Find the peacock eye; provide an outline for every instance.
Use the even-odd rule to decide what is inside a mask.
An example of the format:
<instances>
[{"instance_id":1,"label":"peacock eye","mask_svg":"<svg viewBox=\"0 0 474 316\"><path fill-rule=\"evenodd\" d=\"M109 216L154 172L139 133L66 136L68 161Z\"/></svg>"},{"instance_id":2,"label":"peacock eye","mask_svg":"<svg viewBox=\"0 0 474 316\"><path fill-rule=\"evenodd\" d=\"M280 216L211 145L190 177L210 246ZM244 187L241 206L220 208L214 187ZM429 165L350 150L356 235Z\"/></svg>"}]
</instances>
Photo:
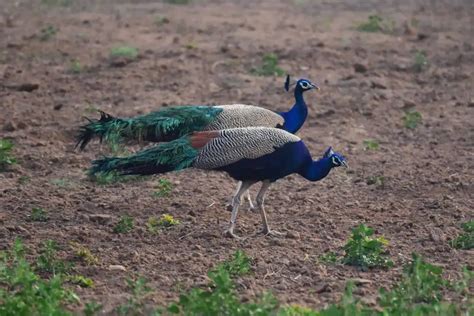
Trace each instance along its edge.
<instances>
[{"instance_id":1,"label":"peacock eye","mask_svg":"<svg viewBox=\"0 0 474 316\"><path fill-rule=\"evenodd\" d=\"M304 88L308 88L308 86L309 86L307 82L305 82L305 81L301 83L301 87Z\"/></svg>"},{"instance_id":2,"label":"peacock eye","mask_svg":"<svg viewBox=\"0 0 474 316\"><path fill-rule=\"evenodd\" d=\"M338 158L334 156L332 159L334 165L340 165L341 164L339 158Z\"/></svg>"}]
</instances>

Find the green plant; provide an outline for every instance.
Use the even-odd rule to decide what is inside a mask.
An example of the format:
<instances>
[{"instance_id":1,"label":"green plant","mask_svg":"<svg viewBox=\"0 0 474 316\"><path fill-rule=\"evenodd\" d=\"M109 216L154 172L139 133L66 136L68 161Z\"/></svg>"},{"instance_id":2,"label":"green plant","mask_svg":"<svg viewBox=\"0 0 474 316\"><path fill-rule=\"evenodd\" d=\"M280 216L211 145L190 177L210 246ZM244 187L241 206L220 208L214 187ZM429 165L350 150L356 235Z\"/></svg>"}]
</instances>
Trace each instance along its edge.
<instances>
[{"instance_id":1,"label":"green plant","mask_svg":"<svg viewBox=\"0 0 474 316\"><path fill-rule=\"evenodd\" d=\"M132 60L136 59L138 56L138 49L133 47L127 46L118 46L120 47L115 47L110 50L110 55L109 53L110 58L114 59L115 58L124 58Z\"/></svg>"},{"instance_id":2,"label":"green plant","mask_svg":"<svg viewBox=\"0 0 474 316\"><path fill-rule=\"evenodd\" d=\"M49 6L58 6L67 7L73 4L73 0L41 0L41 4Z\"/></svg>"},{"instance_id":3,"label":"green plant","mask_svg":"<svg viewBox=\"0 0 474 316\"><path fill-rule=\"evenodd\" d=\"M5 252L0 252L0 315L53 315L57 316L62 315L67 315L70 313L64 307L67 302L77 302L80 300L74 292L63 287L63 280L61 275L55 275L50 279L43 279L41 276L37 275L25 258L25 249L23 244L20 240L16 240L12 248Z\"/></svg>"},{"instance_id":4,"label":"green plant","mask_svg":"<svg viewBox=\"0 0 474 316\"><path fill-rule=\"evenodd\" d=\"M162 25L170 23L169 17L168 19L166 16L156 16L154 20L154 24L157 26L162 26Z\"/></svg>"},{"instance_id":5,"label":"green plant","mask_svg":"<svg viewBox=\"0 0 474 316\"><path fill-rule=\"evenodd\" d=\"M414 129L420 124L422 120L422 116L419 112L415 111L409 111L407 112L406 112L403 118L404 127L410 129Z\"/></svg>"},{"instance_id":6,"label":"green plant","mask_svg":"<svg viewBox=\"0 0 474 316\"><path fill-rule=\"evenodd\" d=\"M6 170L8 166L15 164L17 162L15 158L12 156L11 152L14 146L12 142L10 140L6 139L0 139L0 171L4 171Z\"/></svg>"},{"instance_id":7,"label":"green plant","mask_svg":"<svg viewBox=\"0 0 474 316\"><path fill-rule=\"evenodd\" d=\"M165 2L172 4L183 5L188 4L192 2L192 0L165 0Z\"/></svg>"},{"instance_id":8,"label":"green plant","mask_svg":"<svg viewBox=\"0 0 474 316\"><path fill-rule=\"evenodd\" d=\"M278 64L278 57L276 54L272 53L267 53L269 54L265 54L262 58L262 65L257 68L253 68L251 71L252 74L260 76L281 76L285 74L284 70L279 67Z\"/></svg>"},{"instance_id":9,"label":"green plant","mask_svg":"<svg viewBox=\"0 0 474 316\"><path fill-rule=\"evenodd\" d=\"M381 175L376 175L372 176L369 176L366 181L367 185L374 185L377 187L383 188L385 185L385 177Z\"/></svg>"},{"instance_id":10,"label":"green plant","mask_svg":"<svg viewBox=\"0 0 474 316\"><path fill-rule=\"evenodd\" d=\"M363 269L378 267L384 267L384 268L393 266L393 262L386 256L384 247L388 245L388 241L383 237L379 237L375 238L371 237L374 233L373 229L363 224L361 224L353 229L351 237L344 247L345 253L344 257L341 261L345 264L361 267Z\"/></svg>"},{"instance_id":11,"label":"green plant","mask_svg":"<svg viewBox=\"0 0 474 316\"><path fill-rule=\"evenodd\" d=\"M120 217L119 222L114 226L113 231L115 233L127 233L131 231L134 227L134 219L131 217L127 215L123 215L125 216Z\"/></svg>"},{"instance_id":12,"label":"green plant","mask_svg":"<svg viewBox=\"0 0 474 316\"><path fill-rule=\"evenodd\" d=\"M167 214L163 214L159 219L153 216L149 218L146 224L148 231L152 233L156 233L162 229L162 228L166 228L174 226L179 225L179 220L174 219L172 215Z\"/></svg>"},{"instance_id":13,"label":"green plant","mask_svg":"<svg viewBox=\"0 0 474 316\"><path fill-rule=\"evenodd\" d=\"M367 150L377 150L379 149L379 145L378 141L372 139L368 139L363 141L364 149Z\"/></svg>"},{"instance_id":14,"label":"green plant","mask_svg":"<svg viewBox=\"0 0 474 316\"><path fill-rule=\"evenodd\" d=\"M126 280L128 288L132 291L132 294L125 304L119 306L117 309L118 314L123 315L142 315L144 307L147 294L151 292L151 288L147 284L147 280L142 277L138 277L136 280L128 279Z\"/></svg>"},{"instance_id":15,"label":"green plant","mask_svg":"<svg viewBox=\"0 0 474 316\"><path fill-rule=\"evenodd\" d=\"M82 64L78 60L74 59L76 60L72 60L69 66L69 69L71 73L73 73L78 74L82 72L83 68Z\"/></svg>"},{"instance_id":16,"label":"green plant","mask_svg":"<svg viewBox=\"0 0 474 316\"><path fill-rule=\"evenodd\" d=\"M426 53L422 51L417 51L415 54L413 68L414 66L415 71L420 72L427 68L429 64L427 58Z\"/></svg>"},{"instance_id":17,"label":"green plant","mask_svg":"<svg viewBox=\"0 0 474 316\"><path fill-rule=\"evenodd\" d=\"M217 269L223 269L228 272L231 277L241 276L248 274L251 270L251 261L250 257L248 257L246 253L241 250L237 250L232 256L230 260L225 261L219 265L218 265Z\"/></svg>"},{"instance_id":18,"label":"green plant","mask_svg":"<svg viewBox=\"0 0 474 316\"><path fill-rule=\"evenodd\" d=\"M85 303L85 306L83 312L85 316L93 316L97 314L102 308L103 307L102 304L100 304L94 301L89 302Z\"/></svg>"},{"instance_id":19,"label":"green plant","mask_svg":"<svg viewBox=\"0 0 474 316\"><path fill-rule=\"evenodd\" d=\"M473 249L474 247L474 220L472 220L462 224L461 226L464 231L465 232L461 233L458 237L451 241L451 246L458 249Z\"/></svg>"},{"instance_id":20,"label":"green plant","mask_svg":"<svg viewBox=\"0 0 474 316\"><path fill-rule=\"evenodd\" d=\"M53 275L60 274L64 274L68 272L72 268L72 264L64 261L57 258L57 252L59 248L56 242L52 240L46 240L43 244L40 251L40 255L38 258L36 266L39 271L44 272L52 273Z\"/></svg>"},{"instance_id":21,"label":"green plant","mask_svg":"<svg viewBox=\"0 0 474 316\"><path fill-rule=\"evenodd\" d=\"M73 250L76 256L85 262L86 264L91 266L96 265L100 262L99 261L98 257L94 256L90 250L90 249L78 243L72 242L71 243L71 247Z\"/></svg>"},{"instance_id":22,"label":"green plant","mask_svg":"<svg viewBox=\"0 0 474 316\"><path fill-rule=\"evenodd\" d=\"M333 252L330 251L326 253L320 256L319 256L318 260L320 263L327 264L336 264L339 260L337 254Z\"/></svg>"},{"instance_id":23,"label":"green plant","mask_svg":"<svg viewBox=\"0 0 474 316\"><path fill-rule=\"evenodd\" d=\"M38 207L34 207L31 212L30 219L30 220L40 222L44 222L48 220L49 218L46 211L43 209Z\"/></svg>"},{"instance_id":24,"label":"green plant","mask_svg":"<svg viewBox=\"0 0 474 316\"><path fill-rule=\"evenodd\" d=\"M394 287L390 292L383 289L380 290L380 305L386 309L390 314L403 315L417 305L421 303L428 304L432 304L439 303L442 298L441 289L450 283L442 278L442 268L433 265L426 262L417 254L412 255L413 260L409 265L405 267L403 277L399 284Z\"/></svg>"},{"instance_id":25,"label":"green plant","mask_svg":"<svg viewBox=\"0 0 474 316\"><path fill-rule=\"evenodd\" d=\"M153 192L153 196L158 197L165 197L169 196L173 188L173 187L172 183L169 180L162 178L158 180L158 184L155 187L156 190Z\"/></svg>"},{"instance_id":26,"label":"green plant","mask_svg":"<svg viewBox=\"0 0 474 316\"><path fill-rule=\"evenodd\" d=\"M372 15L370 16L369 16L367 21L363 22L357 26L357 30L363 32L382 32L384 29L383 23L383 19L380 16L376 15Z\"/></svg>"},{"instance_id":27,"label":"green plant","mask_svg":"<svg viewBox=\"0 0 474 316\"><path fill-rule=\"evenodd\" d=\"M90 278L85 277L81 275L72 275L67 277L67 280L72 283L80 286L86 288L95 286L94 285L94 281Z\"/></svg>"},{"instance_id":28,"label":"green plant","mask_svg":"<svg viewBox=\"0 0 474 316\"><path fill-rule=\"evenodd\" d=\"M58 31L54 26L50 25L48 25L40 30L40 32L39 39L42 41L46 41L50 39L56 35Z\"/></svg>"}]
</instances>

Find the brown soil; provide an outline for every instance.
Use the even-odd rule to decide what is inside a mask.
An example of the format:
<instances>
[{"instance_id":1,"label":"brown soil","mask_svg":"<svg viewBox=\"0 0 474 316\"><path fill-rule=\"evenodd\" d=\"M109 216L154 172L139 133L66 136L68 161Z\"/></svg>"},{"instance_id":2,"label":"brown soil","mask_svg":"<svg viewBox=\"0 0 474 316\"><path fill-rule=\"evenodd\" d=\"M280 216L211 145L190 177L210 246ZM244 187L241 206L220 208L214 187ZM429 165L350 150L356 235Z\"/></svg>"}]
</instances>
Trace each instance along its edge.
<instances>
[{"instance_id":1,"label":"brown soil","mask_svg":"<svg viewBox=\"0 0 474 316\"><path fill-rule=\"evenodd\" d=\"M472 264L472 252L451 249L447 242L460 232L459 224L474 217L474 98L473 94L474 50L472 39L474 7L471 1L336 1L263 1L255 5L245 1L218 1L204 0L182 6L147 1L131 4L126 1L81 1L68 7L44 6L2 0L0 22L0 137L13 139L19 164L0 174L0 245L4 250L19 236L34 253L45 239L55 239L62 246L61 257L72 260L73 254L68 245L72 240L88 246L102 261L96 268L76 263L78 272L95 280L95 289L77 289L82 298L107 302L104 310L109 311L127 296L125 278L138 273L149 279L155 291L151 297L156 304L175 300L182 289L206 283L206 270L241 248L254 258L254 274L241 280L239 291L249 298L269 289L282 301L320 307L339 298L348 278L371 279L356 291L370 301L376 296L378 287L394 284L413 251L444 267L448 276L454 277L462 265ZM175 185L170 197L158 198L152 196L158 177L139 181L102 186L88 180L85 173L92 159L107 151L95 142L83 153L74 151L74 134L85 116L94 117L93 106L115 115L130 116L155 110L168 105L193 104L248 103L282 111L292 104L292 95L283 91L283 77L254 77L249 70L258 65L264 53L277 52L281 67L293 75L307 77L321 85L321 92L307 92L306 99L312 105L309 117L300 134L317 157L330 145L348 157L351 170L336 169L322 182L311 183L295 175L275 183L266 198L271 227L291 233L285 239L255 235L260 227L260 215L243 211L238 218L238 234L249 237L241 242L221 236L231 215L224 208L236 184L224 174L191 170L163 176ZM339 251L353 226L365 223L390 240L389 251L396 264L393 269L364 272L352 267L319 265L315 260L327 250ZM374 12L395 24L391 33L362 33L354 28ZM148 234L145 225L148 218L170 212L182 225L157 235ZM109 49L124 44L140 49L138 60L110 65ZM113 234L112 227L124 213L133 216L137 226L130 234ZM422 123L412 131L403 126L404 111L412 108L422 114ZM33 206L47 210L51 219L43 223L28 220ZM428 66L419 73L413 67L416 51L426 51ZM376 151L364 150L363 140L378 139L381 148ZM51 24L58 33L41 41L41 30ZM112 216L106 225L92 221L98 213ZM384 185L366 184L372 176L384 176ZM84 69L79 73L71 72L71 61L78 60ZM128 271L109 271L109 265L123 265Z\"/></svg>"}]
</instances>

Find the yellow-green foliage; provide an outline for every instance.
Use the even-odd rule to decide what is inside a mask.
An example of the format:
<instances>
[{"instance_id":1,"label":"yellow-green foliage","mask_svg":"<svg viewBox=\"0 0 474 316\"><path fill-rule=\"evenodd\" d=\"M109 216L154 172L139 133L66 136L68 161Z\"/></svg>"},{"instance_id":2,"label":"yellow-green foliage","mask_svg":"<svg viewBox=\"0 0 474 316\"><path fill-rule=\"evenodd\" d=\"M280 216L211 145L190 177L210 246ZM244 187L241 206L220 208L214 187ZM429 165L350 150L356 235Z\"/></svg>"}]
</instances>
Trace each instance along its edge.
<instances>
[{"instance_id":1,"label":"yellow-green foliage","mask_svg":"<svg viewBox=\"0 0 474 316\"><path fill-rule=\"evenodd\" d=\"M98 257L94 256L90 250L89 248L80 244L75 242L71 242L71 247L73 250L76 256L82 260L88 265L96 265L100 262L99 261Z\"/></svg>"}]
</instances>

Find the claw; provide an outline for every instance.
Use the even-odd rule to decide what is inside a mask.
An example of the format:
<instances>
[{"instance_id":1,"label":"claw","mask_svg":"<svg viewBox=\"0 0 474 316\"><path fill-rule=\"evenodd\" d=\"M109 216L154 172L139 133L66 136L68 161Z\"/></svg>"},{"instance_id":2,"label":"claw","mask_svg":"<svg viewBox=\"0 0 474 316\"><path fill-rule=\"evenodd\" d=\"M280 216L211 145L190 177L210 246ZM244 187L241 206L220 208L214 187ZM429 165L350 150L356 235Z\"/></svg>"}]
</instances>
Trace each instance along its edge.
<instances>
[{"instance_id":1,"label":"claw","mask_svg":"<svg viewBox=\"0 0 474 316\"><path fill-rule=\"evenodd\" d=\"M226 230L224 234L227 237L233 238L237 240L242 240L244 239L236 235L230 230Z\"/></svg>"},{"instance_id":2,"label":"claw","mask_svg":"<svg viewBox=\"0 0 474 316\"><path fill-rule=\"evenodd\" d=\"M286 236L286 233L278 232L280 231L271 230L267 228L268 229L263 229L261 232L266 236L281 237Z\"/></svg>"}]
</instances>

